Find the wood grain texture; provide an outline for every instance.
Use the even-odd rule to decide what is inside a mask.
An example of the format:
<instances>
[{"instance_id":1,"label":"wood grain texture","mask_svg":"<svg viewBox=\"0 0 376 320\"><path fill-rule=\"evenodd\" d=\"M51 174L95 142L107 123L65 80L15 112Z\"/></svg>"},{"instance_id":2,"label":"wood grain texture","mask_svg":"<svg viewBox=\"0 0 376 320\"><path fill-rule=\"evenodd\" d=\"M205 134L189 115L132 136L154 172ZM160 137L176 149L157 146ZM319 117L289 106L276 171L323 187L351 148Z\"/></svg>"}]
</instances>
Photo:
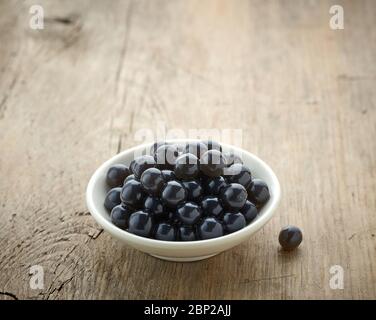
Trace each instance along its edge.
<instances>
[{"instance_id":1,"label":"wood grain texture","mask_svg":"<svg viewBox=\"0 0 376 320\"><path fill-rule=\"evenodd\" d=\"M224 0L154 1L38 1L45 9L45 30L29 29L29 9L33 2L4 0L0 2L0 143L0 299L141 299L158 298L233 299L376 298L376 3L372 1L228 1ZM141 127L156 130L162 122L167 129L214 128L242 128L244 148L258 155L271 165L280 179L283 191L282 203L274 219L246 243L205 261L185 264L160 261L130 248L122 247L96 224L87 211L84 199L85 187L93 171L104 161L119 151L136 144L134 134ZM298 251L286 254L279 250L277 238L280 227L294 223L304 230L304 242ZM345 29L334 31L329 28L329 6L340 3L345 9ZM45 289L31 290L29 270L31 265L42 265L45 272ZM331 290L329 267L340 264L345 270L344 290Z\"/></svg>"}]
</instances>

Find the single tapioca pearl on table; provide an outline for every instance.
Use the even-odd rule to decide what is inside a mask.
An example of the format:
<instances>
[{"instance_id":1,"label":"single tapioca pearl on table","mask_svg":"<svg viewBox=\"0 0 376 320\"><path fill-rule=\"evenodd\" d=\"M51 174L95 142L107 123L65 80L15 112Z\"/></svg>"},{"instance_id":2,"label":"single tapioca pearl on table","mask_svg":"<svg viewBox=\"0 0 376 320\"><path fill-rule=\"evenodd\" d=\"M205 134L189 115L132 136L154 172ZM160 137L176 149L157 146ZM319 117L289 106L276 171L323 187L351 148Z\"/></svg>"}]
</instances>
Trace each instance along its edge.
<instances>
[{"instance_id":1,"label":"single tapioca pearl on table","mask_svg":"<svg viewBox=\"0 0 376 320\"><path fill-rule=\"evenodd\" d=\"M120 187L122 186L124 181L131 173L128 167L122 164L115 164L108 169L106 177L106 181L107 185L113 188L114 187Z\"/></svg>"},{"instance_id":2,"label":"single tapioca pearl on table","mask_svg":"<svg viewBox=\"0 0 376 320\"><path fill-rule=\"evenodd\" d=\"M121 203L120 195L122 188L118 187L116 188L110 189L106 195L104 203L105 208L106 208L110 213L113 208Z\"/></svg>"},{"instance_id":3,"label":"single tapioca pearl on table","mask_svg":"<svg viewBox=\"0 0 376 320\"><path fill-rule=\"evenodd\" d=\"M301 231L298 227L289 225L289 226L284 227L280 232L279 237L279 242L283 249L287 251L290 251L295 249L299 246L303 239L303 236Z\"/></svg>"}]
</instances>

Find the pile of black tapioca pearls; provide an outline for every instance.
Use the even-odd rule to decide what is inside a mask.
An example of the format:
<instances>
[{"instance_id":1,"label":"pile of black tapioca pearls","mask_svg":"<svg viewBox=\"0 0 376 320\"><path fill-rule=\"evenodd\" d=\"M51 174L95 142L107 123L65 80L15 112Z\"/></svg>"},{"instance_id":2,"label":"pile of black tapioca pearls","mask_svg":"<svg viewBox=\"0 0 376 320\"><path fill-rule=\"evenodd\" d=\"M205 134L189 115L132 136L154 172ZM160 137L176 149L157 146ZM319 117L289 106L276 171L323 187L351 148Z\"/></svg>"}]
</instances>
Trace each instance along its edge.
<instances>
[{"instance_id":1,"label":"pile of black tapioca pearls","mask_svg":"<svg viewBox=\"0 0 376 320\"><path fill-rule=\"evenodd\" d=\"M213 141L190 142L184 145L168 143L155 143L150 150L150 155L145 155L135 158L128 167L122 163L110 167L107 173L106 181L111 190L107 193L104 204L111 216L111 221L118 227L136 235L166 241L191 241L215 238L240 230L255 219L260 209L268 200L270 196L267 184L262 180L253 178L250 169L244 165L240 157L230 153L222 153L222 146Z\"/></svg>"}]
</instances>

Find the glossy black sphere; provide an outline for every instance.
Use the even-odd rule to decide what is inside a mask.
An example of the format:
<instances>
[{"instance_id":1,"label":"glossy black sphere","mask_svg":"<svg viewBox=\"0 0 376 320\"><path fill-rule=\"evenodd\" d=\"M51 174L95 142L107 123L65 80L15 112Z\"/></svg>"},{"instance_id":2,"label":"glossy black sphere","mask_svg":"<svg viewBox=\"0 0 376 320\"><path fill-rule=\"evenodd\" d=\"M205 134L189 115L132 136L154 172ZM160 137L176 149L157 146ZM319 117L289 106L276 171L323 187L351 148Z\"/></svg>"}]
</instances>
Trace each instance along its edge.
<instances>
[{"instance_id":1,"label":"glossy black sphere","mask_svg":"<svg viewBox=\"0 0 376 320\"><path fill-rule=\"evenodd\" d=\"M174 172L177 178L183 180L192 180L196 178L199 174L199 161L197 157L195 155L191 154L184 154L180 156L176 159L176 160Z\"/></svg>"},{"instance_id":2,"label":"glossy black sphere","mask_svg":"<svg viewBox=\"0 0 376 320\"><path fill-rule=\"evenodd\" d=\"M136 180L135 175L134 174L130 174L130 175L126 177L123 183L123 185L127 182L131 180Z\"/></svg>"},{"instance_id":3,"label":"glossy black sphere","mask_svg":"<svg viewBox=\"0 0 376 320\"><path fill-rule=\"evenodd\" d=\"M226 174L227 182L232 183L238 183L242 185L247 189L250 185L252 181L252 177L251 172L248 167L239 163L235 164L234 164L227 169L229 171L227 176Z\"/></svg>"},{"instance_id":4,"label":"glossy black sphere","mask_svg":"<svg viewBox=\"0 0 376 320\"><path fill-rule=\"evenodd\" d=\"M207 239L215 238L223 236L224 232L222 224L215 218L211 217L207 217L209 218L205 218L199 226L198 229L200 239L204 240Z\"/></svg>"},{"instance_id":5,"label":"glossy black sphere","mask_svg":"<svg viewBox=\"0 0 376 320\"><path fill-rule=\"evenodd\" d=\"M217 150L210 150L203 154L200 161L200 170L206 175L210 177L217 177L223 174L223 169L224 169L226 165L225 160L221 152Z\"/></svg>"},{"instance_id":6,"label":"glossy black sphere","mask_svg":"<svg viewBox=\"0 0 376 320\"><path fill-rule=\"evenodd\" d=\"M226 232L231 233L232 233L241 229L245 227L246 225L246 221L244 216L240 213L226 213L224 216L223 221Z\"/></svg>"},{"instance_id":7,"label":"glossy black sphere","mask_svg":"<svg viewBox=\"0 0 376 320\"><path fill-rule=\"evenodd\" d=\"M230 184L221 190L220 199L222 203L227 211L232 212L238 212L244 205L247 199L247 192L245 188L241 185L236 183L234 183Z\"/></svg>"},{"instance_id":8,"label":"glossy black sphere","mask_svg":"<svg viewBox=\"0 0 376 320\"><path fill-rule=\"evenodd\" d=\"M219 218L223 215L224 211L224 210L218 198L213 196L207 196L202 200L201 205L203 213L206 216L213 216Z\"/></svg>"},{"instance_id":9,"label":"glossy black sphere","mask_svg":"<svg viewBox=\"0 0 376 320\"><path fill-rule=\"evenodd\" d=\"M143 156L138 157L131 162L131 166L130 166L133 173L137 179L140 179L141 176L144 171L150 168L156 167L155 166L156 164L153 156L145 155Z\"/></svg>"},{"instance_id":10,"label":"glossy black sphere","mask_svg":"<svg viewBox=\"0 0 376 320\"><path fill-rule=\"evenodd\" d=\"M253 221L256 217L258 213L258 210L256 206L251 202L247 200L244 206L243 207L240 211L244 216L246 220L247 223L249 223Z\"/></svg>"},{"instance_id":11,"label":"glossy black sphere","mask_svg":"<svg viewBox=\"0 0 376 320\"><path fill-rule=\"evenodd\" d=\"M187 142L185 149L185 153L193 154L194 155L198 158L200 159L203 154L208 150L207 146L204 143L200 142L189 142L188 144Z\"/></svg>"},{"instance_id":12,"label":"glossy black sphere","mask_svg":"<svg viewBox=\"0 0 376 320\"><path fill-rule=\"evenodd\" d=\"M164 203L169 207L171 208L175 208L181 203L185 201L187 197L187 192L184 187L180 182L176 181L169 181L167 183L162 191L161 198Z\"/></svg>"},{"instance_id":13,"label":"glossy black sphere","mask_svg":"<svg viewBox=\"0 0 376 320\"><path fill-rule=\"evenodd\" d=\"M216 150L222 152L222 147L218 142L211 140L206 140L202 142L207 146L208 151L209 150Z\"/></svg>"},{"instance_id":14,"label":"glossy black sphere","mask_svg":"<svg viewBox=\"0 0 376 320\"><path fill-rule=\"evenodd\" d=\"M201 208L196 204L192 202L186 202L178 207L177 214L178 219L184 224L188 225L192 225L196 223L201 217Z\"/></svg>"},{"instance_id":15,"label":"glossy black sphere","mask_svg":"<svg viewBox=\"0 0 376 320\"><path fill-rule=\"evenodd\" d=\"M155 230L154 238L158 240L170 241L174 241L176 237L175 233L176 233L174 228L171 224L167 223L159 223L156 227L156 232Z\"/></svg>"},{"instance_id":16,"label":"glossy black sphere","mask_svg":"<svg viewBox=\"0 0 376 320\"><path fill-rule=\"evenodd\" d=\"M303 239L303 236L301 231L298 227L294 226L286 226L280 231L279 238L279 242L283 249L287 251L293 250L299 246Z\"/></svg>"},{"instance_id":17,"label":"glossy black sphere","mask_svg":"<svg viewBox=\"0 0 376 320\"><path fill-rule=\"evenodd\" d=\"M192 181L183 181L182 183L183 185L187 191L187 200L196 202L200 201L201 198L203 194L203 189L201 185L198 181L194 180L190 180Z\"/></svg>"},{"instance_id":18,"label":"glossy black sphere","mask_svg":"<svg viewBox=\"0 0 376 320\"><path fill-rule=\"evenodd\" d=\"M110 217L113 224L122 229L124 229L128 228L128 224L129 218L133 211L132 209L126 206L121 205L117 205L112 209Z\"/></svg>"},{"instance_id":19,"label":"glossy black sphere","mask_svg":"<svg viewBox=\"0 0 376 320\"><path fill-rule=\"evenodd\" d=\"M145 199L144 206L144 210L150 213L153 218L156 221L161 221L165 219L168 219L168 211L166 211L161 200L159 198L151 197L150 196Z\"/></svg>"},{"instance_id":20,"label":"glossy black sphere","mask_svg":"<svg viewBox=\"0 0 376 320\"><path fill-rule=\"evenodd\" d=\"M135 208L139 208L143 203L145 195L143 188L140 182L136 180L131 180L124 184L124 185L122 189L121 190L121 201L127 205L132 207Z\"/></svg>"},{"instance_id":21,"label":"glossy black sphere","mask_svg":"<svg viewBox=\"0 0 376 320\"><path fill-rule=\"evenodd\" d=\"M165 182L172 181L172 180L176 180L176 176L174 172L175 171L169 170L162 170L161 173L162 171L162 176Z\"/></svg>"},{"instance_id":22,"label":"glossy black sphere","mask_svg":"<svg viewBox=\"0 0 376 320\"><path fill-rule=\"evenodd\" d=\"M160 170L156 168L149 168L142 173L140 180L142 186L146 192L152 195L158 195L161 191L165 183L163 176Z\"/></svg>"},{"instance_id":23,"label":"glossy black sphere","mask_svg":"<svg viewBox=\"0 0 376 320\"><path fill-rule=\"evenodd\" d=\"M107 210L111 211L113 208L121 203L120 195L122 188L117 187L110 190L108 192L105 198L104 205Z\"/></svg>"},{"instance_id":24,"label":"glossy black sphere","mask_svg":"<svg viewBox=\"0 0 376 320\"><path fill-rule=\"evenodd\" d=\"M153 228L153 225L151 217L149 213L142 211L139 211L132 213L129 219L129 221L128 232L144 237L149 237Z\"/></svg>"},{"instance_id":25,"label":"glossy black sphere","mask_svg":"<svg viewBox=\"0 0 376 320\"><path fill-rule=\"evenodd\" d=\"M217 176L219 177L209 178L209 177L202 179L202 185L204 189L206 195L218 195L223 187L227 186L227 182L226 181L222 176Z\"/></svg>"},{"instance_id":26,"label":"glossy black sphere","mask_svg":"<svg viewBox=\"0 0 376 320\"><path fill-rule=\"evenodd\" d=\"M180 226L178 230L178 240L183 241L195 241L196 239L196 235L193 228L190 226L186 226L182 225L184 226Z\"/></svg>"},{"instance_id":27,"label":"glossy black sphere","mask_svg":"<svg viewBox=\"0 0 376 320\"><path fill-rule=\"evenodd\" d=\"M113 188L114 187L121 187L123 184L125 178L130 175L130 171L128 167L122 164L117 164L112 166L108 169L106 177L106 181L107 185Z\"/></svg>"},{"instance_id":28,"label":"glossy black sphere","mask_svg":"<svg viewBox=\"0 0 376 320\"><path fill-rule=\"evenodd\" d=\"M158 168L162 170L172 170L179 155L179 152L176 145L169 145L165 144L167 145L160 146L155 153L154 158Z\"/></svg>"},{"instance_id":29,"label":"glossy black sphere","mask_svg":"<svg viewBox=\"0 0 376 320\"><path fill-rule=\"evenodd\" d=\"M226 166L229 167L234 164L239 163L239 164L243 164L243 162L240 156L231 152L225 152L227 153L223 153L223 155L226 161Z\"/></svg>"},{"instance_id":30,"label":"glossy black sphere","mask_svg":"<svg viewBox=\"0 0 376 320\"><path fill-rule=\"evenodd\" d=\"M248 189L248 196L249 200L253 203L259 208L263 206L269 199L270 198L270 194L269 189L267 185L263 180L259 179L253 179L249 188Z\"/></svg>"}]
</instances>

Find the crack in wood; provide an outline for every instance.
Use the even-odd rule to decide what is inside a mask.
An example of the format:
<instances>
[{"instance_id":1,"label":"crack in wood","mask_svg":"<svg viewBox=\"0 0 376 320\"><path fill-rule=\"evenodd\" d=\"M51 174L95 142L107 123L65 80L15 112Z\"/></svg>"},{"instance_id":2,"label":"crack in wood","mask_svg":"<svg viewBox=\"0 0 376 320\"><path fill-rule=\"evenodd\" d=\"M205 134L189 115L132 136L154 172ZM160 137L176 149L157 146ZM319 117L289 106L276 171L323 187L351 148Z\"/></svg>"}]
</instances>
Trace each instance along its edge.
<instances>
[{"instance_id":1,"label":"crack in wood","mask_svg":"<svg viewBox=\"0 0 376 320\"><path fill-rule=\"evenodd\" d=\"M17 296L14 294L10 292L0 292L0 295L3 295L8 296L15 300L19 300Z\"/></svg>"},{"instance_id":2,"label":"crack in wood","mask_svg":"<svg viewBox=\"0 0 376 320\"><path fill-rule=\"evenodd\" d=\"M63 288L64 286L73 280L74 276L71 277L63 282L57 287L55 287L52 291L48 292L47 297L46 299L49 300L50 296L55 292L59 293Z\"/></svg>"},{"instance_id":3,"label":"crack in wood","mask_svg":"<svg viewBox=\"0 0 376 320\"><path fill-rule=\"evenodd\" d=\"M88 235L91 239L95 240L103 233L104 229L99 230L96 234L92 235L90 234Z\"/></svg>"},{"instance_id":4,"label":"crack in wood","mask_svg":"<svg viewBox=\"0 0 376 320\"><path fill-rule=\"evenodd\" d=\"M348 240L352 240L354 237L355 235L356 237L356 233L352 234L348 239Z\"/></svg>"},{"instance_id":5,"label":"crack in wood","mask_svg":"<svg viewBox=\"0 0 376 320\"><path fill-rule=\"evenodd\" d=\"M125 27L125 34L120 54L119 63L116 72L115 80L116 86L116 93L118 92L119 86L119 82L120 78L123 68L124 63L123 62L127 53L128 47L129 38L131 26L131 19L133 11L133 2L132 0L129 4L126 16Z\"/></svg>"},{"instance_id":6,"label":"crack in wood","mask_svg":"<svg viewBox=\"0 0 376 320\"><path fill-rule=\"evenodd\" d=\"M17 73L16 73L8 89L8 92L4 94L4 96L0 103L0 119L4 118L4 115L7 108L6 104L10 95L14 88L17 82L19 74Z\"/></svg>"},{"instance_id":7,"label":"crack in wood","mask_svg":"<svg viewBox=\"0 0 376 320\"><path fill-rule=\"evenodd\" d=\"M295 277L295 275L293 274L289 275L285 275L270 277L254 279L246 279L240 283L247 284L245 283L256 282L265 281L276 280L288 278Z\"/></svg>"},{"instance_id":8,"label":"crack in wood","mask_svg":"<svg viewBox=\"0 0 376 320\"><path fill-rule=\"evenodd\" d=\"M122 148L122 135L120 134L118 138L117 153L117 154L120 153L120 152Z\"/></svg>"},{"instance_id":9,"label":"crack in wood","mask_svg":"<svg viewBox=\"0 0 376 320\"><path fill-rule=\"evenodd\" d=\"M88 211L76 211L75 214L77 216L89 216L90 214L90 212Z\"/></svg>"},{"instance_id":10,"label":"crack in wood","mask_svg":"<svg viewBox=\"0 0 376 320\"><path fill-rule=\"evenodd\" d=\"M71 24L75 22L71 17L54 17L52 18L47 18L46 21L49 22L55 22L67 25Z\"/></svg>"}]
</instances>

